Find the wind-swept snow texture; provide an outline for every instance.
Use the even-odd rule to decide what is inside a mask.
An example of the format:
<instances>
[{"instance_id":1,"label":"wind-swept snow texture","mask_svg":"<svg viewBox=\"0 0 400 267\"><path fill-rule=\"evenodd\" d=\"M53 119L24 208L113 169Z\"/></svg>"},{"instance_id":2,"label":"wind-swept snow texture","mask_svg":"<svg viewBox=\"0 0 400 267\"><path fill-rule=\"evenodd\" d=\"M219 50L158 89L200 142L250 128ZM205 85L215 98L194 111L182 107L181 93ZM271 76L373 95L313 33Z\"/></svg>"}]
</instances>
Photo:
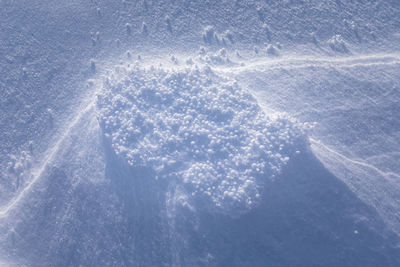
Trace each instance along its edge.
<instances>
[{"instance_id":1,"label":"wind-swept snow texture","mask_svg":"<svg viewBox=\"0 0 400 267\"><path fill-rule=\"evenodd\" d=\"M298 0L276 1L246 0L147 0L91 1L0 0L0 266L364 266L400 266L400 116L400 15L400 2L396 0Z\"/></svg>"}]
</instances>

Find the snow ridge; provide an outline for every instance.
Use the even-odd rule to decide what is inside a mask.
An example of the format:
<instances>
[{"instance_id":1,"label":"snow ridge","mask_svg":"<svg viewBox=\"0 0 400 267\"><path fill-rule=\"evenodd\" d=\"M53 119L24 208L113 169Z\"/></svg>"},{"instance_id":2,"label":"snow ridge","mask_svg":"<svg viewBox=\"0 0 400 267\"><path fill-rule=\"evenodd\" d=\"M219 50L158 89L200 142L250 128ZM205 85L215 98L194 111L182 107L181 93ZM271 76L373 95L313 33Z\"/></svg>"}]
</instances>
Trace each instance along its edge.
<instances>
[{"instance_id":1,"label":"snow ridge","mask_svg":"<svg viewBox=\"0 0 400 267\"><path fill-rule=\"evenodd\" d=\"M305 57L293 56L288 55L283 57L278 57L273 59L265 57L255 58L251 62L247 61L241 62L244 64L239 64L232 66L216 66L213 68L216 72L220 72L230 74L238 74L247 71L261 71L285 68L287 70L311 67L320 68L329 68L334 67L349 68L360 67L358 66L370 67L384 65L395 65L400 64L400 54L396 53L381 53L377 54L359 55L336 57L321 57L309 56Z\"/></svg>"},{"instance_id":2,"label":"snow ridge","mask_svg":"<svg viewBox=\"0 0 400 267\"><path fill-rule=\"evenodd\" d=\"M391 177L395 177L396 179L400 179L400 175L396 173L392 172L387 172L383 171L375 166L362 161L356 160L348 157L342 154L322 143L321 141L310 138L311 147L313 148L317 148L321 149L321 148L333 154L342 160L346 161L355 165L361 166L365 168L369 169L388 179Z\"/></svg>"},{"instance_id":3,"label":"snow ridge","mask_svg":"<svg viewBox=\"0 0 400 267\"><path fill-rule=\"evenodd\" d=\"M12 199L7 205L0 207L0 218L7 217L10 211L15 208L24 197L31 191L33 187L40 178L45 172L50 163L52 163L60 149L61 149L63 145L65 140L70 136L71 132L74 128L86 115L92 111L95 105L95 99L91 96L88 101L85 102L85 106L83 109L79 109L77 113L72 119L67 125L62 135L56 139L54 143L49 147L38 166L34 166L31 171L29 176L31 177L24 188L19 192L17 196Z\"/></svg>"}]
</instances>

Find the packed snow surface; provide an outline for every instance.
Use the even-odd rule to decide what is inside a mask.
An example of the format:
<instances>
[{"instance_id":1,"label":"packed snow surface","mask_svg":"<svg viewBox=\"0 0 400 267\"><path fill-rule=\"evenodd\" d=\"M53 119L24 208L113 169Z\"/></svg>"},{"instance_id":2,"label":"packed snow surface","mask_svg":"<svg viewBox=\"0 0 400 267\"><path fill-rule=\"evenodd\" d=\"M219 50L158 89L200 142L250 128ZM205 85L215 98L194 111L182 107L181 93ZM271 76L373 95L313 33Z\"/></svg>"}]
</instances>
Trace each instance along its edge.
<instances>
[{"instance_id":1,"label":"packed snow surface","mask_svg":"<svg viewBox=\"0 0 400 267\"><path fill-rule=\"evenodd\" d=\"M197 196L211 203L220 210L229 212L249 209L257 203L260 197L259 190L267 180L277 174L294 153L298 153L305 142L304 131L307 126L294 121L285 115L269 117L261 109L253 97L233 80L216 76L208 66L202 69L195 68L183 70L143 69L136 66L124 71L120 70L104 83L103 91L98 100L100 122L104 135L111 145L117 156L133 167L142 166L152 169L156 178L177 179L185 184L192 196Z\"/></svg>"}]
</instances>

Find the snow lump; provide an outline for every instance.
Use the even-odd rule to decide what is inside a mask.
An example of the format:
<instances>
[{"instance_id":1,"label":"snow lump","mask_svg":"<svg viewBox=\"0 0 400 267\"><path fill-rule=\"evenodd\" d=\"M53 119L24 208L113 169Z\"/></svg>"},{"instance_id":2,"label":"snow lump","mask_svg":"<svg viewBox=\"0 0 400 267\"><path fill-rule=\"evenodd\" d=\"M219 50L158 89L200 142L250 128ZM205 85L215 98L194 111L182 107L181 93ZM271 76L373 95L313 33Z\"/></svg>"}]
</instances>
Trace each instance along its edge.
<instances>
[{"instance_id":1,"label":"snow lump","mask_svg":"<svg viewBox=\"0 0 400 267\"><path fill-rule=\"evenodd\" d=\"M277 174L304 142L303 126L284 116L269 117L261 109L253 97L233 80L216 75L208 66L201 69L195 67L183 70L145 69L137 66L114 74L105 81L102 91L98 98L99 120L104 135L117 157L129 166L150 168L158 179L168 179L182 186L190 198L210 210L229 213L247 211L256 205L260 198L260 192L266 181Z\"/></svg>"}]
</instances>

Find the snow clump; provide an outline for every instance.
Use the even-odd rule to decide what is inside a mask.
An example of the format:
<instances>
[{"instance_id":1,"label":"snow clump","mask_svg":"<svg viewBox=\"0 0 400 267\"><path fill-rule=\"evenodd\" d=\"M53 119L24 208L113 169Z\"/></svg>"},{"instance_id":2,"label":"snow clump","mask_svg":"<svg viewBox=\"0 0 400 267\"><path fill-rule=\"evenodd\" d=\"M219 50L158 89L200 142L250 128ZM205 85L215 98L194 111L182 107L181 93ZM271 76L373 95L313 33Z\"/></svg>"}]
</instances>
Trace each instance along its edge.
<instances>
[{"instance_id":1,"label":"snow clump","mask_svg":"<svg viewBox=\"0 0 400 267\"><path fill-rule=\"evenodd\" d=\"M348 53L349 51L347 47L346 43L343 39L341 35L335 35L330 39L328 40L328 44L331 48L333 50L337 52L344 53Z\"/></svg>"},{"instance_id":2,"label":"snow clump","mask_svg":"<svg viewBox=\"0 0 400 267\"><path fill-rule=\"evenodd\" d=\"M228 56L227 50L224 48L220 49L220 50L213 54L212 53L208 53L203 49L199 54L198 59L199 61L212 65L226 65L233 64L233 63Z\"/></svg>"},{"instance_id":3,"label":"snow clump","mask_svg":"<svg viewBox=\"0 0 400 267\"><path fill-rule=\"evenodd\" d=\"M259 202L261 190L268 179L275 176L305 142L303 125L284 116L271 118L263 112L253 97L233 80L217 76L208 66L200 70L195 67L184 70L143 69L138 67L133 67L127 71L116 74L105 82L102 92L98 97L99 121L104 135L119 159L133 167L143 167L152 169L158 179L172 179L184 187L189 197L209 210L232 214L249 210Z\"/></svg>"}]
</instances>

